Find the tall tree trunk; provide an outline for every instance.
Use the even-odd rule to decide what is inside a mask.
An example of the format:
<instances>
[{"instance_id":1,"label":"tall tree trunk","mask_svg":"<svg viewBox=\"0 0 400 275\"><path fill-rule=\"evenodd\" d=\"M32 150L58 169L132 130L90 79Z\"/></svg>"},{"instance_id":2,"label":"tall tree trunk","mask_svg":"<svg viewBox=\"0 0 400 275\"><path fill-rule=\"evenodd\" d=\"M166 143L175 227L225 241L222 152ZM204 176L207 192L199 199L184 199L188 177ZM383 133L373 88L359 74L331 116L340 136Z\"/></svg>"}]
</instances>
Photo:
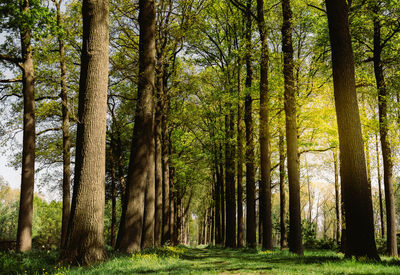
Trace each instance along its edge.
<instances>
[{"instance_id":1,"label":"tall tree trunk","mask_svg":"<svg viewBox=\"0 0 400 275\"><path fill-rule=\"evenodd\" d=\"M163 173L162 178L162 205L163 209L162 214L162 231L161 244L164 244L171 239L170 224L170 218L171 214L170 209L170 194L173 190L170 190L170 185L169 178L170 180L169 157L169 136L167 115L168 111L167 93L165 86L162 92L164 92L162 100L162 155L162 169Z\"/></svg>"},{"instance_id":2,"label":"tall tree trunk","mask_svg":"<svg viewBox=\"0 0 400 275\"><path fill-rule=\"evenodd\" d=\"M70 178L71 174L70 169L70 150L71 144L69 134L69 110L68 103L67 84L66 71L65 50L64 37L59 33L57 39L58 40L60 57L60 66L61 78L60 83L61 91L60 95L62 103L62 123L63 145L63 177L62 192L63 200L62 219L61 242L61 248L65 248L66 237L71 204L70 203ZM61 11L61 7L60 7L62 0L58 0L60 1L55 1L57 13L57 25L59 28L62 27Z\"/></svg>"},{"instance_id":3,"label":"tall tree trunk","mask_svg":"<svg viewBox=\"0 0 400 275\"><path fill-rule=\"evenodd\" d=\"M222 243L221 241L222 244L225 243L225 197L225 193L224 188L225 184L224 177L224 170L223 159L222 144L221 143L219 147L220 161L219 165L220 167L220 183L221 207L221 223Z\"/></svg>"},{"instance_id":4,"label":"tall tree trunk","mask_svg":"<svg viewBox=\"0 0 400 275\"><path fill-rule=\"evenodd\" d=\"M36 121L35 116L34 80L34 74L33 53L31 43L31 31L28 24L24 23L20 28L21 41L22 71L23 97L24 104L23 125L23 141L22 164L21 186L17 235L17 251L22 252L30 251L32 247L32 231L33 209L34 188L35 138L35 125ZM28 12L30 8L28 0L20 1L20 9L24 12Z\"/></svg>"},{"instance_id":5,"label":"tall tree trunk","mask_svg":"<svg viewBox=\"0 0 400 275\"><path fill-rule=\"evenodd\" d=\"M286 204L285 181L285 156L284 139L284 135L283 128L280 128L279 133L279 175L280 197L280 241L281 249L287 247L286 221Z\"/></svg>"},{"instance_id":6,"label":"tall tree trunk","mask_svg":"<svg viewBox=\"0 0 400 275\"><path fill-rule=\"evenodd\" d=\"M122 212L123 219L121 219L117 248L121 251L129 253L140 250L142 235L143 218L145 190L150 159L150 153L153 143L152 141L154 136L153 129L153 120L154 106L153 102L154 90L155 56L155 0L139 0L139 24L140 28L139 47L139 69L138 96L135 118L135 122L131 146L131 152L129 164L127 187L124 206Z\"/></svg>"},{"instance_id":7,"label":"tall tree trunk","mask_svg":"<svg viewBox=\"0 0 400 275\"><path fill-rule=\"evenodd\" d=\"M163 204L163 187L162 180L163 176L162 165L162 126L161 128L162 120L162 112L161 114L162 103L161 105L163 91L162 90L163 86L162 81L162 77L158 75L156 84L157 96L157 102L155 116L154 136L155 148L155 208L154 231L154 242L157 247L161 245L162 220Z\"/></svg>"},{"instance_id":8,"label":"tall tree trunk","mask_svg":"<svg viewBox=\"0 0 400 275\"><path fill-rule=\"evenodd\" d=\"M246 139L246 245L251 248L256 248L256 221L255 198L255 174L254 139L253 134L252 101L251 90L253 73L251 57L252 47L251 39L252 33L251 0L247 0L246 9L246 54L245 58L246 60L245 105L245 117Z\"/></svg>"},{"instance_id":9,"label":"tall tree trunk","mask_svg":"<svg viewBox=\"0 0 400 275\"><path fill-rule=\"evenodd\" d=\"M345 230L346 238L346 257L362 257L364 256L375 259L379 259L375 244L371 191L368 186L366 167L358 105L356 96L353 53L349 28L348 17L348 8L346 0L326 0L330 39L331 43L333 76L335 98L340 148L340 156L341 164L340 169L346 226Z\"/></svg>"},{"instance_id":10,"label":"tall tree trunk","mask_svg":"<svg viewBox=\"0 0 400 275\"><path fill-rule=\"evenodd\" d=\"M236 246L236 219L235 186L235 181L234 154L235 149L232 141L234 129L234 112L229 104L228 108L230 113L225 116L225 169L226 202L226 235L225 246L231 248Z\"/></svg>"},{"instance_id":11,"label":"tall tree trunk","mask_svg":"<svg viewBox=\"0 0 400 275\"><path fill-rule=\"evenodd\" d=\"M380 12L379 5L377 2L374 7L374 51L373 55L375 78L378 91L379 123L380 137L382 152L384 174L383 172L386 210L387 243L387 251L390 256L397 257L398 255L397 246L396 223L395 205L393 187L393 166L392 155L389 138L389 125L387 110L388 95L384 78L383 67L381 56L382 51L381 38L381 23L379 18Z\"/></svg>"},{"instance_id":12,"label":"tall tree trunk","mask_svg":"<svg viewBox=\"0 0 400 275\"><path fill-rule=\"evenodd\" d=\"M260 78L260 159L261 177L259 190L260 216L260 220L262 227L262 249L273 249L272 238L272 227L271 204L270 164L269 141L269 128L268 91L268 74L269 52L267 40L267 30L264 15L264 0L257 0L257 19L261 42Z\"/></svg>"},{"instance_id":13,"label":"tall tree trunk","mask_svg":"<svg viewBox=\"0 0 400 275\"><path fill-rule=\"evenodd\" d=\"M243 247L244 245L243 230L244 232L243 215L243 173L244 153L243 155L244 147L244 123L243 119L244 107L242 97L241 67L239 64L238 69L238 101L237 124L237 247Z\"/></svg>"},{"instance_id":14,"label":"tall tree trunk","mask_svg":"<svg viewBox=\"0 0 400 275\"><path fill-rule=\"evenodd\" d=\"M109 8L108 1L99 1L85 0L82 5L83 23L83 28L80 83L79 88L78 120L75 177L71 211L67 235L67 243L63 258L67 262L77 263L85 265L91 264L105 259L104 240L105 169L106 109L107 105L109 32Z\"/></svg>"},{"instance_id":15,"label":"tall tree trunk","mask_svg":"<svg viewBox=\"0 0 400 275\"><path fill-rule=\"evenodd\" d=\"M335 183L335 202L336 222L336 241L339 245L341 239L340 236L340 227L342 223L341 221L340 210L340 202L339 187L340 189L339 180L339 175L337 149L334 149L333 152L334 171Z\"/></svg>"},{"instance_id":16,"label":"tall tree trunk","mask_svg":"<svg viewBox=\"0 0 400 275\"><path fill-rule=\"evenodd\" d=\"M113 136L113 132L112 134L110 148L109 157L110 155L111 171L111 176L112 192L111 190L112 196L112 206L111 229L111 246L115 248L116 238L116 231L117 233L116 220L117 216L116 209L116 199L117 195L116 182L116 169L115 165L116 161L114 156L115 152L114 148L115 146L115 142Z\"/></svg>"},{"instance_id":17,"label":"tall tree trunk","mask_svg":"<svg viewBox=\"0 0 400 275\"><path fill-rule=\"evenodd\" d=\"M210 229L211 235L210 240L210 244L213 245L215 240L215 232L214 227L215 229L215 222L214 224L215 218L215 208L211 208L211 214ZM184 224L182 227L182 232L184 229ZM186 222L186 217L185 220Z\"/></svg>"},{"instance_id":18,"label":"tall tree trunk","mask_svg":"<svg viewBox=\"0 0 400 275\"><path fill-rule=\"evenodd\" d=\"M176 192L177 192L174 187L175 172L175 168L171 166L170 171L170 180L169 178L170 186L170 229L171 243L176 246L177 239L176 241L177 234L176 236L177 230L176 222L177 220L177 206L176 208L177 200L176 202L177 197Z\"/></svg>"},{"instance_id":19,"label":"tall tree trunk","mask_svg":"<svg viewBox=\"0 0 400 275\"><path fill-rule=\"evenodd\" d=\"M380 216L381 232L381 237L384 238L385 234L384 218L383 205L382 190L381 185L381 181L380 162L379 151L378 138L378 134L376 134L375 137L376 154L377 166L378 187L379 205Z\"/></svg>"},{"instance_id":20,"label":"tall tree trunk","mask_svg":"<svg viewBox=\"0 0 400 275\"><path fill-rule=\"evenodd\" d=\"M147 177L145 189L144 211L143 222L142 234L141 247L142 249L147 248L154 247L154 238L155 234L154 230L155 210L155 144L154 135L151 138L151 146L149 150L149 160L147 168Z\"/></svg>"},{"instance_id":21,"label":"tall tree trunk","mask_svg":"<svg viewBox=\"0 0 400 275\"><path fill-rule=\"evenodd\" d=\"M301 255L303 254L301 220L300 197L300 181L298 157L297 138L296 104L293 71L293 56L292 33L292 13L290 5L290 0L283 0L282 3L283 23L282 28L282 49L284 57L284 66L283 70L285 85L284 97L285 97L286 132L288 172L289 186L289 209L290 223L289 246L289 250Z\"/></svg>"},{"instance_id":22,"label":"tall tree trunk","mask_svg":"<svg viewBox=\"0 0 400 275\"><path fill-rule=\"evenodd\" d=\"M215 157L215 169L216 173L215 178L216 183L215 190L215 244L223 244L222 239L221 220L221 194L220 192L222 183L221 182L221 175L222 171L220 171L218 162L218 160L219 162L217 149L216 148Z\"/></svg>"}]
</instances>

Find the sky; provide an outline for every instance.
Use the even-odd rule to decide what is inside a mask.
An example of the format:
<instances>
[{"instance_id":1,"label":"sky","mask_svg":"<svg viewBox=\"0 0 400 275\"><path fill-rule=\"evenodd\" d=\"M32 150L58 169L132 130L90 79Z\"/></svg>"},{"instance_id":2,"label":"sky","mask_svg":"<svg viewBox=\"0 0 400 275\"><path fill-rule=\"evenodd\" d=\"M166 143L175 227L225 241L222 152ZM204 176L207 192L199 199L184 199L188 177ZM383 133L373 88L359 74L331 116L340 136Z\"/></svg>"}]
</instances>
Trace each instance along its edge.
<instances>
[{"instance_id":1,"label":"sky","mask_svg":"<svg viewBox=\"0 0 400 275\"><path fill-rule=\"evenodd\" d=\"M7 166L9 162L8 157L7 155L3 154L0 157L0 174L9 184L12 188L20 188L21 174L21 169L16 170L12 167Z\"/></svg>"}]
</instances>

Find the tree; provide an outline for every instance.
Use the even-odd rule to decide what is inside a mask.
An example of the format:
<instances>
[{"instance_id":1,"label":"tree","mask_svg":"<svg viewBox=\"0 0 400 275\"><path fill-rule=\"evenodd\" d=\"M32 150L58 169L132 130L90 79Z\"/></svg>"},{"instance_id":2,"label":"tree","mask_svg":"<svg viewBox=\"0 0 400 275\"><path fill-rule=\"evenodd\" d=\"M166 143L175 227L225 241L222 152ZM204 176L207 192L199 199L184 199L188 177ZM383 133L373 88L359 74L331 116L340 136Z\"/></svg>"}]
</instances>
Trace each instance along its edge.
<instances>
[{"instance_id":1,"label":"tree","mask_svg":"<svg viewBox=\"0 0 400 275\"><path fill-rule=\"evenodd\" d=\"M263 249L273 249L272 240L272 228L271 205L270 163L269 136L269 121L268 98L269 89L268 88L268 74L269 52L267 38L267 29L264 14L264 0L257 0L257 21L261 42L260 76L260 162L261 176L259 196L260 200L260 222L262 225L262 245Z\"/></svg>"},{"instance_id":2,"label":"tree","mask_svg":"<svg viewBox=\"0 0 400 275\"><path fill-rule=\"evenodd\" d=\"M241 64L238 64L238 71L237 75L238 79L238 95L237 118L237 247L243 247L244 243L243 233L244 229L243 216L243 166L244 158L243 154L244 148L243 144L244 138L244 122L243 120L244 106L242 98L242 91ZM240 61L237 62L240 63Z\"/></svg>"},{"instance_id":3,"label":"tree","mask_svg":"<svg viewBox=\"0 0 400 275\"><path fill-rule=\"evenodd\" d=\"M388 134L389 130L388 119L388 94L385 81L382 58L382 51L386 42L381 42L381 20L379 17L381 12L378 1L372 7L373 11L374 37L373 59L376 84L378 91L379 124L380 137L383 160L383 172L386 210L387 232L387 251L390 256L397 257L398 255L396 228L395 207L393 185L393 164L391 148Z\"/></svg>"},{"instance_id":4,"label":"tree","mask_svg":"<svg viewBox=\"0 0 400 275\"><path fill-rule=\"evenodd\" d=\"M253 78L252 60L251 59L252 44L251 40L252 32L252 15L251 11L252 1L248 0L246 3L245 15L246 19L246 31L245 35L246 43L246 50L245 61L246 65L245 96L245 120L246 142L246 151L245 155L246 169L246 245L251 248L256 248L256 222L255 199L255 170L254 143L252 109L253 111L251 90Z\"/></svg>"},{"instance_id":5,"label":"tree","mask_svg":"<svg viewBox=\"0 0 400 275\"><path fill-rule=\"evenodd\" d=\"M26 0L15 3L2 2L0 7L2 19L2 27L16 34L18 33L20 37L20 55L16 54L16 49L7 49L9 53L0 55L0 60L17 66L21 69L22 76L15 79L4 81L9 83L16 82L22 82L22 94L24 106L23 111L23 139L22 162L21 189L17 236L17 251L25 252L31 250L32 246L32 229L33 207L34 185L35 159L35 126L36 122L35 115L35 97L34 84L35 80L32 42L33 30L37 25L37 21L34 16L35 13L40 14L40 3L27 1Z\"/></svg>"},{"instance_id":6,"label":"tree","mask_svg":"<svg viewBox=\"0 0 400 275\"><path fill-rule=\"evenodd\" d=\"M109 14L108 0L97 1L85 0L82 4L83 26L80 81L79 90L79 99L77 145L74 186L70 219L68 228L66 248L63 252L62 259L67 262L89 265L104 260L106 256L104 248L104 222L105 189L104 185L105 171L105 154L106 120L108 76Z\"/></svg>"},{"instance_id":7,"label":"tree","mask_svg":"<svg viewBox=\"0 0 400 275\"><path fill-rule=\"evenodd\" d=\"M289 0L283 0L282 3L283 23L282 28L282 48L284 60L284 67L283 71L285 82L285 91L284 95L285 99L286 131L287 153L289 188L289 209L290 223L289 246L290 251L294 252L301 255L303 254L302 242L301 223L300 198L300 179L298 163L297 134L296 109L295 91L293 73L293 57L292 34L292 13Z\"/></svg>"},{"instance_id":8,"label":"tree","mask_svg":"<svg viewBox=\"0 0 400 275\"><path fill-rule=\"evenodd\" d=\"M344 0L337 1L329 0L325 0L326 4L332 55L332 62L335 102L337 117L340 151L340 169L345 218L346 232L346 247L345 256L348 257L354 256L359 257L366 256L373 259L379 259L375 244L371 191L368 187L368 183L362 137L360 120L356 94L355 84L354 61L349 28L348 15L348 3Z\"/></svg>"},{"instance_id":9,"label":"tree","mask_svg":"<svg viewBox=\"0 0 400 275\"><path fill-rule=\"evenodd\" d=\"M63 144L63 182L62 186L63 202L62 222L61 241L61 248L65 247L69 216L70 216L70 176L71 178L70 164L71 160L70 151L71 143L69 133L69 115L67 84L66 70L65 49L65 45L64 38L60 29L58 35L57 33L57 38L59 46L61 78L60 83L61 91L60 95L62 102L62 122ZM53 0L56 7L57 16L56 21L58 28L62 28L61 7L62 0Z\"/></svg>"},{"instance_id":10,"label":"tree","mask_svg":"<svg viewBox=\"0 0 400 275\"><path fill-rule=\"evenodd\" d=\"M138 98L131 147L131 151L128 174L127 188L123 204L122 214L117 241L117 247L120 251L127 252L137 251L141 249L142 232L144 209L145 191L147 180L148 170L153 145L154 129L153 125L154 117L154 101L153 103L154 89L155 57L155 0L139 0L139 24L140 28L139 49L139 69Z\"/></svg>"},{"instance_id":11,"label":"tree","mask_svg":"<svg viewBox=\"0 0 400 275\"><path fill-rule=\"evenodd\" d=\"M35 111L34 88L34 67L32 54L31 35L31 27L26 23L20 28L21 40L21 49L23 78L24 112L24 120L22 165L21 188L20 202L18 223L17 240L17 250L23 252L31 250L32 244L32 228L33 206L34 184L35 143ZM26 0L21 2L20 3L20 10L26 13L29 13L30 7L30 2Z\"/></svg>"},{"instance_id":12,"label":"tree","mask_svg":"<svg viewBox=\"0 0 400 275\"><path fill-rule=\"evenodd\" d=\"M279 133L279 178L280 206L280 243L281 249L287 247L286 221L286 208L285 173L285 160L284 135L282 127Z\"/></svg>"}]
</instances>

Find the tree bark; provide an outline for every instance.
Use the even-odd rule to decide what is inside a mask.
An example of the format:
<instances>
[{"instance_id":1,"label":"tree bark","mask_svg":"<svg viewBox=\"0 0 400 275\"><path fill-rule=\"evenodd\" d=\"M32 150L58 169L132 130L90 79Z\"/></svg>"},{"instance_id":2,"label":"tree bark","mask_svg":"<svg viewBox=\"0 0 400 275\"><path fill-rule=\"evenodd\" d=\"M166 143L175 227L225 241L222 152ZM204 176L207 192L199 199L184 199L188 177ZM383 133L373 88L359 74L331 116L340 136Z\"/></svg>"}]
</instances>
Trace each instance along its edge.
<instances>
[{"instance_id":1,"label":"tree bark","mask_svg":"<svg viewBox=\"0 0 400 275\"><path fill-rule=\"evenodd\" d=\"M339 177L338 160L337 151L335 148L333 151L333 157L335 184L335 202L336 222L336 242L339 244L341 240L340 233L340 227L342 223L340 213L340 200L339 187L340 189L339 181Z\"/></svg>"},{"instance_id":2,"label":"tree bark","mask_svg":"<svg viewBox=\"0 0 400 275\"><path fill-rule=\"evenodd\" d=\"M260 77L260 162L261 176L259 192L260 204L260 222L262 226L262 248L269 250L273 248L272 241L272 227L271 204L270 164L269 141L269 129L268 90L268 74L269 52L267 38L267 30L264 15L264 0L257 0L257 21L260 35L261 43Z\"/></svg>"},{"instance_id":3,"label":"tree bark","mask_svg":"<svg viewBox=\"0 0 400 275\"><path fill-rule=\"evenodd\" d=\"M380 217L381 233L381 237L384 238L385 234L384 218L383 205L382 193L381 182L380 162L379 151L378 138L378 134L376 134L375 137L376 153L377 167L378 187L379 205Z\"/></svg>"},{"instance_id":4,"label":"tree bark","mask_svg":"<svg viewBox=\"0 0 400 275\"><path fill-rule=\"evenodd\" d=\"M223 156L222 145L221 143L219 147L220 161L219 165L220 167L220 183L221 207L221 231L222 235L221 242L223 245L225 242L225 196L224 185L225 187L224 174Z\"/></svg>"},{"instance_id":5,"label":"tree bark","mask_svg":"<svg viewBox=\"0 0 400 275\"><path fill-rule=\"evenodd\" d=\"M378 91L379 123L380 137L382 152L384 174L383 172L385 197L386 211L387 244L387 252L390 256L397 257L398 253L397 249L396 222L395 205L393 187L393 168L392 155L389 138L389 130L387 109L388 95L384 77L382 60L381 56L382 52L381 37L381 23L379 17L380 12L378 4L377 2L374 6L374 17L373 21L374 25L374 48L373 57L375 77Z\"/></svg>"},{"instance_id":6,"label":"tree bark","mask_svg":"<svg viewBox=\"0 0 400 275\"><path fill-rule=\"evenodd\" d=\"M108 77L109 11L108 1L99 1L85 0L82 5L83 23L81 66L79 93L78 121L75 175L71 212L67 236L67 247L62 258L67 262L89 265L105 259L104 240L105 170L105 144Z\"/></svg>"},{"instance_id":7,"label":"tree bark","mask_svg":"<svg viewBox=\"0 0 400 275\"><path fill-rule=\"evenodd\" d=\"M162 120L162 115L161 111L162 105L161 105L163 90L162 77L158 74L156 83L157 97L157 102L155 116L155 126L154 130L155 148L155 209L154 232L154 238L155 246L160 246L161 244L162 221L163 203L163 186L162 155L162 126L161 128Z\"/></svg>"},{"instance_id":8,"label":"tree bark","mask_svg":"<svg viewBox=\"0 0 400 275\"><path fill-rule=\"evenodd\" d=\"M36 124L35 113L34 82L35 81L34 74L33 53L31 43L31 31L28 23L25 22L20 28L21 41L22 71L23 97L24 104L23 123L23 142L22 163L21 186L18 221L17 238L17 251L22 252L30 251L32 247L32 228L33 212L35 157L35 122ZM19 5L22 12L28 12L30 8L29 1L25 0Z\"/></svg>"},{"instance_id":9,"label":"tree bark","mask_svg":"<svg viewBox=\"0 0 400 275\"><path fill-rule=\"evenodd\" d=\"M279 174L280 196L280 241L281 249L287 247L286 221L286 204L285 181L285 158L284 137L283 128L280 128L279 133Z\"/></svg>"},{"instance_id":10,"label":"tree bark","mask_svg":"<svg viewBox=\"0 0 400 275\"><path fill-rule=\"evenodd\" d=\"M120 251L131 253L131 252L140 250L142 234L145 188L147 179L147 170L150 160L150 153L154 136L153 129L153 120L154 106L153 102L154 90L155 56L155 4L154 0L139 0L139 24L140 28L139 45L139 70L138 99L137 103L131 148L126 195L125 202L122 213L124 217L121 221L117 246Z\"/></svg>"},{"instance_id":11,"label":"tree bark","mask_svg":"<svg viewBox=\"0 0 400 275\"><path fill-rule=\"evenodd\" d=\"M143 221L142 236L141 247L142 249L154 247L154 241L155 233L154 229L155 221L155 142L154 135L151 139L151 146L149 150L149 162L147 168L147 177L145 190L144 211Z\"/></svg>"},{"instance_id":12,"label":"tree bark","mask_svg":"<svg viewBox=\"0 0 400 275\"><path fill-rule=\"evenodd\" d=\"M177 220L177 210L176 203L177 205L176 196L176 190L174 190L174 182L175 172L174 167L171 167L170 172L170 181L169 179L170 185L170 228L171 244L176 246L177 242L177 234L176 236L177 230L176 222Z\"/></svg>"},{"instance_id":13,"label":"tree bark","mask_svg":"<svg viewBox=\"0 0 400 275\"><path fill-rule=\"evenodd\" d=\"M115 149L114 151L115 146L115 142L113 136L113 132L112 134L110 148L109 157L110 155L111 171L111 176L112 192L111 190L112 196L112 208L111 229L111 246L115 248L116 238L116 231L117 233L116 220L117 216L116 211L116 199L117 195L116 184L116 169L115 165L116 161L114 156L115 154Z\"/></svg>"},{"instance_id":14,"label":"tree bark","mask_svg":"<svg viewBox=\"0 0 400 275\"><path fill-rule=\"evenodd\" d=\"M255 198L255 171L254 164L255 166L254 147L253 127L252 110L252 101L251 90L253 74L251 57L252 47L251 37L252 33L251 0L247 0L246 11L246 53L245 57L246 61L245 104L245 117L246 139L246 245L251 248L256 248L256 221Z\"/></svg>"},{"instance_id":15,"label":"tree bark","mask_svg":"<svg viewBox=\"0 0 400 275\"><path fill-rule=\"evenodd\" d=\"M62 123L63 145L63 183L62 188L63 200L62 219L61 242L61 248L65 248L67 230L71 204L70 201L70 179L71 175L70 168L70 150L71 144L69 134L69 114L66 71L65 48L64 39L61 34L58 34L57 40L58 39L60 58L60 64L61 78L60 83L61 91L60 95L62 103ZM55 1L57 12L57 26L60 27L62 26L61 11L60 7L62 0L58 0L60 1Z\"/></svg>"},{"instance_id":16,"label":"tree bark","mask_svg":"<svg viewBox=\"0 0 400 275\"><path fill-rule=\"evenodd\" d=\"M297 138L296 104L293 71L293 56L292 33L293 29L292 22L292 13L289 0L283 0L282 3L283 23L282 28L282 48L284 59L284 66L283 71L285 84L284 88L286 127L287 156L289 187L289 213L290 219L289 250L292 252L302 255L303 253L301 220L300 197L300 181L298 157Z\"/></svg>"},{"instance_id":17,"label":"tree bark","mask_svg":"<svg viewBox=\"0 0 400 275\"><path fill-rule=\"evenodd\" d=\"M170 186L169 178L170 180L169 157L169 143L168 122L167 118L168 108L167 96L166 91L164 86L163 89L162 114L162 169L163 173L162 180L162 205L163 209L162 214L162 232L161 243L162 245L171 240L170 223L171 210L170 203Z\"/></svg>"},{"instance_id":18,"label":"tree bark","mask_svg":"<svg viewBox=\"0 0 400 275\"><path fill-rule=\"evenodd\" d=\"M234 127L234 113L229 104L228 108L230 113L225 116L225 171L226 205L226 233L225 246L230 248L236 247L236 214L235 191L235 179L234 172L235 174L234 161L234 146L232 142Z\"/></svg>"},{"instance_id":19,"label":"tree bark","mask_svg":"<svg viewBox=\"0 0 400 275\"><path fill-rule=\"evenodd\" d=\"M215 243L216 245L224 243L223 242L222 238L221 221L221 194L220 192L222 183L221 182L221 175L222 171L220 171L218 161L219 163L218 152L216 147L215 152L215 172L216 170L215 179L216 183L215 190Z\"/></svg>"},{"instance_id":20,"label":"tree bark","mask_svg":"<svg viewBox=\"0 0 400 275\"><path fill-rule=\"evenodd\" d=\"M243 167L244 157L243 153L244 149L244 126L243 119L244 107L242 97L242 92L241 71L241 67L239 64L238 69L238 101L237 124L237 247L243 247L244 245L243 230L244 232L243 215Z\"/></svg>"},{"instance_id":21,"label":"tree bark","mask_svg":"<svg viewBox=\"0 0 400 275\"><path fill-rule=\"evenodd\" d=\"M356 94L354 70L354 61L349 28L348 15L348 8L346 0L325 0L326 4L332 55L332 62L334 89L340 148L340 156L341 164L340 169L346 226L345 230L346 238L346 247L345 256L366 257L374 259L379 259L375 244L371 191L368 187L365 158L363 145L359 112Z\"/></svg>"}]
</instances>

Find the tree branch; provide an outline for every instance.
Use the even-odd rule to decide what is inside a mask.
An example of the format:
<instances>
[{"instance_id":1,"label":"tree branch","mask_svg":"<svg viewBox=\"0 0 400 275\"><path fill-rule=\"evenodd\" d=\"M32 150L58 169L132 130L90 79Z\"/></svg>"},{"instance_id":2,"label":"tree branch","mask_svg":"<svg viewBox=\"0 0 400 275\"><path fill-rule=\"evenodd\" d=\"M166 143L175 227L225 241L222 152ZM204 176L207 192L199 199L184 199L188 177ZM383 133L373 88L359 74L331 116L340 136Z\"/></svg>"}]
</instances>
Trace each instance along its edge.
<instances>
[{"instance_id":1,"label":"tree branch","mask_svg":"<svg viewBox=\"0 0 400 275\"><path fill-rule=\"evenodd\" d=\"M54 131L58 131L62 129L61 127L57 127L55 128L49 128L42 131L36 133L37 137L38 136L47 132Z\"/></svg>"},{"instance_id":2,"label":"tree branch","mask_svg":"<svg viewBox=\"0 0 400 275\"><path fill-rule=\"evenodd\" d=\"M0 83L9 83L22 82L22 79L19 77L12 79L0 79Z\"/></svg>"},{"instance_id":3,"label":"tree branch","mask_svg":"<svg viewBox=\"0 0 400 275\"><path fill-rule=\"evenodd\" d=\"M304 153L315 152L325 152L333 149L337 147L334 146L332 147L330 147L322 149L310 149L304 150L299 152L299 156Z\"/></svg>"},{"instance_id":4,"label":"tree branch","mask_svg":"<svg viewBox=\"0 0 400 275\"><path fill-rule=\"evenodd\" d=\"M326 15L327 13L327 11L322 8L319 7L312 4L307 4L308 7L311 7L316 9L320 11L325 13Z\"/></svg>"},{"instance_id":5,"label":"tree branch","mask_svg":"<svg viewBox=\"0 0 400 275\"><path fill-rule=\"evenodd\" d=\"M16 64L16 65L20 65L18 64L24 61L23 60L22 58L15 57L13 56L0 54L0 59L1 61L5 61Z\"/></svg>"},{"instance_id":6,"label":"tree branch","mask_svg":"<svg viewBox=\"0 0 400 275\"><path fill-rule=\"evenodd\" d=\"M5 94L7 95L3 95L0 99L0 101L4 100L5 98L15 96L15 97L22 98L22 95L14 94Z\"/></svg>"}]
</instances>

